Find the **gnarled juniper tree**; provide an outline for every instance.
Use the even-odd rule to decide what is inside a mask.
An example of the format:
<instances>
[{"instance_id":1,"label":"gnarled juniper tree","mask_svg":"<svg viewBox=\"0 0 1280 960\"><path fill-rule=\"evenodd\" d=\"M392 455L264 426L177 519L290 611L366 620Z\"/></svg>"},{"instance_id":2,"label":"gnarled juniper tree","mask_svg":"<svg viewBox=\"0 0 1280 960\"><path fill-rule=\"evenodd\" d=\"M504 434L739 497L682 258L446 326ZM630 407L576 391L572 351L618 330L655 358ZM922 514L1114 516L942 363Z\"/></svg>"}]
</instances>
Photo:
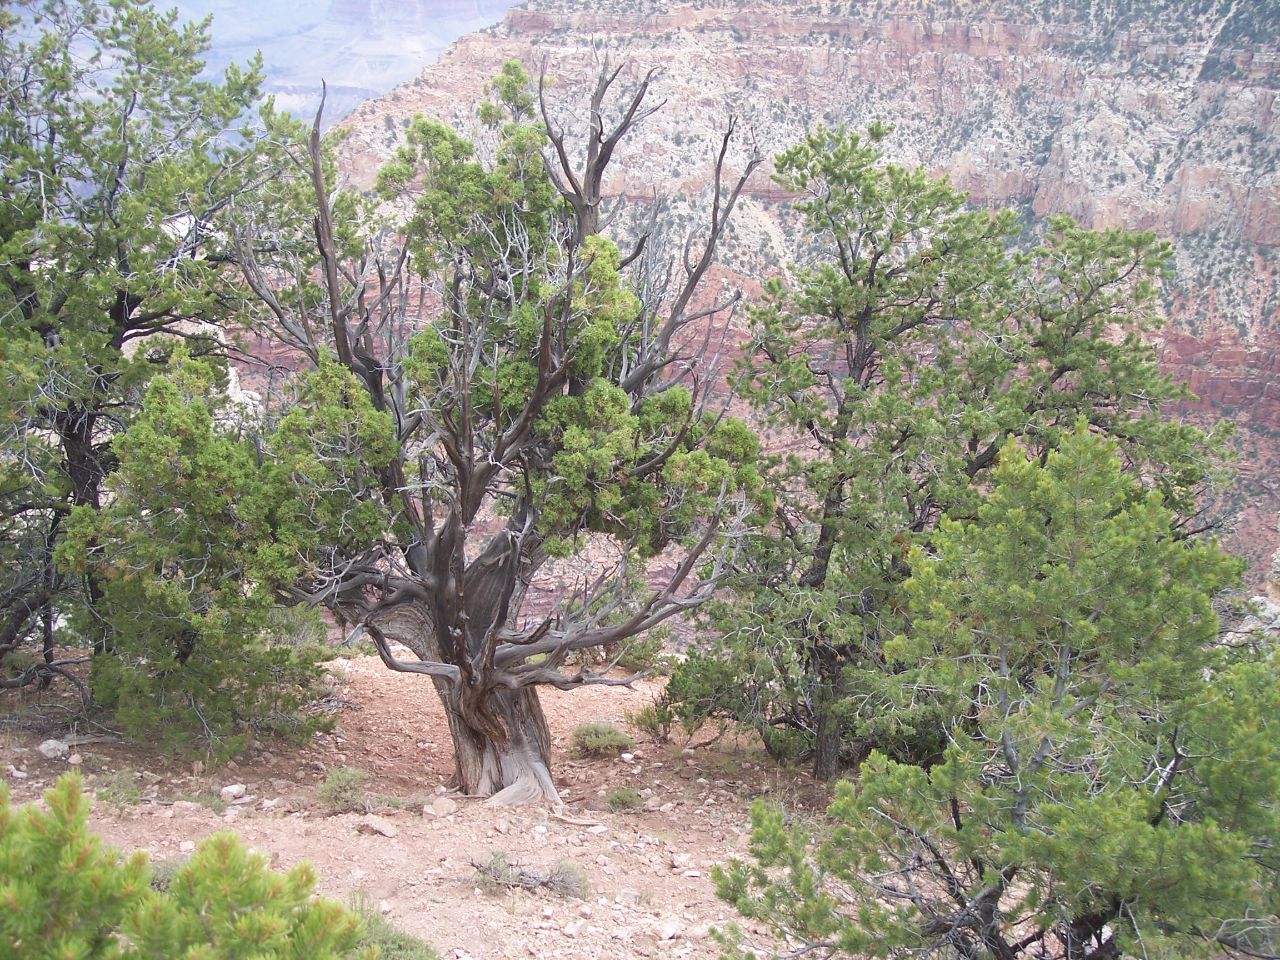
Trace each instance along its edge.
<instances>
[{"instance_id":1,"label":"gnarled juniper tree","mask_svg":"<svg viewBox=\"0 0 1280 960\"><path fill-rule=\"evenodd\" d=\"M492 162L482 163L472 145L441 123L415 118L400 151L380 176L381 199L411 211L406 223L388 223L359 195L337 191L317 126L296 153L299 176L270 185L273 214L235 218L237 257L261 305L261 324L301 360L289 405L259 440L256 481L222 491L219 509L201 514L211 540L235 550L245 583L272 590L285 602L321 605L371 637L388 667L430 677L447 710L461 788L505 803L557 797L549 769L549 739L536 688L615 682L571 657L627 640L705 602L724 577L744 528L768 498L755 470L758 441L748 429L708 407L708 327L737 297L715 298L702 288L726 224L755 160L729 181L730 128L715 159L709 218L700 237L683 247L683 275L667 289L633 278L641 270L652 280L672 253L634 237L626 255L603 233L600 186L619 144L648 113L649 75L611 109L621 70L605 68L593 92L581 161L523 71L509 64L482 114L492 129ZM576 556L591 539L610 541L617 561L594 570L550 608L530 608L528 593L552 558ZM124 538L165 506L145 484L121 491L110 532ZM636 566L669 550L660 574L634 592ZM162 577L196 576L191 560L160 571ZM392 640L411 648L416 660L395 655Z\"/></svg>"}]
</instances>

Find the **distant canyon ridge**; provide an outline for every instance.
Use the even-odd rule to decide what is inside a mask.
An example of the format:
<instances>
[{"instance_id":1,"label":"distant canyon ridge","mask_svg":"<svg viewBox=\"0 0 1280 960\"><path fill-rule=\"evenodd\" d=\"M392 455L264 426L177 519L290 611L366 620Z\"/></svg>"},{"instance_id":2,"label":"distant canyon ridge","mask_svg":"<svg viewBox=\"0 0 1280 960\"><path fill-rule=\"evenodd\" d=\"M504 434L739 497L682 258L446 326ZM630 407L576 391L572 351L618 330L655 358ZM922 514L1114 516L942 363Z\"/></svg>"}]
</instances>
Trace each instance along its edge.
<instances>
[{"instance_id":1,"label":"distant canyon ridge","mask_svg":"<svg viewBox=\"0 0 1280 960\"><path fill-rule=\"evenodd\" d=\"M1280 4L1249 0L1001 0L801 2L663 2L659 0L532 0L508 11L500 24L462 37L413 79L360 105L349 115L345 161L352 180L365 185L399 142L409 117L420 112L471 130L485 84L508 58L521 59L534 74L545 61L556 113L568 130L583 130L588 90L603 58L631 62L634 76L659 67L652 98L667 103L632 141L607 192L643 209L663 196L676 231L695 229L708 191L712 151L730 116L736 116L755 150L769 157L820 123L859 127L880 119L896 128L886 147L892 158L947 174L979 204L1016 207L1028 221L1063 212L1096 229L1117 226L1152 230L1174 243L1176 268L1163 289L1170 325L1157 336L1164 367L1199 396L1185 411L1204 425L1224 417L1238 424L1240 480L1231 498L1238 525L1231 545L1251 559L1253 583L1261 582L1276 544L1280 449ZM795 258L804 244L780 214L783 201L765 165L737 212L724 278L752 293L761 279ZM403 33L406 20L431 4L334 0L327 16L368 17L370 36ZM500 14L506 3L457 1L449 9ZM731 163L746 163L745 141Z\"/></svg>"}]
</instances>

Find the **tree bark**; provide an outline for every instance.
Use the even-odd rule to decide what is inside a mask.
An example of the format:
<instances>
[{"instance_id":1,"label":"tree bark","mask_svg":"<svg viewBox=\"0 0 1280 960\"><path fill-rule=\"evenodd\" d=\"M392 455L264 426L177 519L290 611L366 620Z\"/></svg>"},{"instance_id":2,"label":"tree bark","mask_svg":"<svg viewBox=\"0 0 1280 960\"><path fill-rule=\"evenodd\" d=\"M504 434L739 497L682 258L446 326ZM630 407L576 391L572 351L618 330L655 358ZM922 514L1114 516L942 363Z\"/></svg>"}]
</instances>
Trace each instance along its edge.
<instances>
[{"instance_id":1,"label":"tree bark","mask_svg":"<svg viewBox=\"0 0 1280 960\"><path fill-rule=\"evenodd\" d=\"M817 780L832 780L840 771L844 724L840 711L843 689L842 671L836 652L829 648L817 650L819 680L816 693L815 710L816 734L813 765L813 775Z\"/></svg>"},{"instance_id":2,"label":"tree bark","mask_svg":"<svg viewBox=\"0 0 1280 960\"><path fill-rule=\"evenodd\" d=\"M455 752L455 771L460 786L467 794L486 797L491 805L516 805L547 801L558 805L560 798L550 772L550 735L536 689L499 690L489 693L486 704L507 731L506 740L500 740L468 723L465 717L450 704L447 687L443 696Z\"/></svg>"},{"instance_id":3,"label":"tree bark","mask_svg":"<svg viewBox=\"0 0 1280 960\"><path fill-rule=\"evenodd\" d=\"M500 688L490 690L483 701L488 717L469 721L454 685L442 678L433 678L434 687L446 714L454 752L456 782L467 795L488 797L491 804L512 805L548 801L556 805L561 801L550 772L551 739L537 691L532 687L515 690ZM407 604L392 609L378 621L379 628L389 638L405 645L421 660L440 661L439 640L426 605ZM506 738L494 736L492 730L495 719Z\"/></svg>"}]
</instances>

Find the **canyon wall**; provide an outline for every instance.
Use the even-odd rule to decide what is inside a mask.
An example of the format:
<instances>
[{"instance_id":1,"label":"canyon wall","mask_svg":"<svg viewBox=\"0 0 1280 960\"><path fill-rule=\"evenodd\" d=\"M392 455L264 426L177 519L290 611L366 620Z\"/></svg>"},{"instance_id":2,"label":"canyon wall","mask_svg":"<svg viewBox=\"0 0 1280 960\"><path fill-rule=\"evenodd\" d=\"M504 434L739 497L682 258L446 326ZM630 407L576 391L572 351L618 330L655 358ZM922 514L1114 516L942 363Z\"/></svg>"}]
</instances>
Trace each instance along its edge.
<instances>
[{"instance_id":1,"label":"canyon wall","mask_svg":"<svg viewBox=\"0 0 1280 960\"><path fill-rule=\"evenodd\" d=\"M1025 5L987 0L940 2L662 2L658 0L531 0L494 28L463 38L414 80L358 108L348 121L347 166L353 179L364 184L394 148L409 117L420 111L474 130L476 104L504 59L519 58L535 73L545 62L558 121L582 133L587 89L604 58L628 62L631 81L658 67L653 97L667 102L628 147L609 192L645 210L659 197L675 230L696 230L713 149L731 115L746 134L730 162L742 165L751 149L770 157L818 123L863 126L877 118L895 126L886 148L892 158L948 174L980 204L1017 207L1033 229L1038 218L1063 212L1090 226L1150 229L1172 241L1175 266L1162 291L1171 324L1157 336L1164 367L1199 395L1185 410L1204 425L1225 417L1239 424L1240 479L1230 496L1239 527L1232 544L1252 559L1257 580L1274 548L1280 455L1280 87L1280 5L1242 0L1057 0ZM735 217L726 281L751 287L802 251L766 164Z\"/></svg>"}]
</instances>

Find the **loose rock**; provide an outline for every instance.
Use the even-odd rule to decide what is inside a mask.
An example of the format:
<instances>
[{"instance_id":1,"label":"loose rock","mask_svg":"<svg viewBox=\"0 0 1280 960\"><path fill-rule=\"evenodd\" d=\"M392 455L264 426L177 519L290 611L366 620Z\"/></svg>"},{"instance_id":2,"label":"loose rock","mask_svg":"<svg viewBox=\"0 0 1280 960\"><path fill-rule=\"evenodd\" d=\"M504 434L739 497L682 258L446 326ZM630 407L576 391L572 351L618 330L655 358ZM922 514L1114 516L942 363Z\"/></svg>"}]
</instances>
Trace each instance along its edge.
<instances>
[{"instance_id":1,"label":"loose rock","mask_svg":"<svg viewBox=\"0 0 1280 960\"><path fill-rule=\"evenodd\" d=\"M356 828L358 832L366 834L374 834L392 838L398 835L398 829L382 817L371 815L364 818L358 823Z\"/></svg>"},{"instance_id":2,"label":"loose rock","mask_svg":"<svg viewBox=\"0 0 1280 960\"><path fill-rule=\"evenodd\" d=\"M55 739L48 739L39 744L36 748L37 752L47 759L58 759L67 756L69 752L69 747L65 742Z\"/></svg>"},{"instance_id":3,"label":"loose rock","mask_svg":"<svg viewBox=\"0 0 1280 960\"><path fill-rule=\"evenodd\" d=\"M223 801L228 802L236 800L245 796L247 789L246 784L236 783L223 786L220 791L220 796Z\"/></svg>"},{"instance_id":4,"label":"loose rock","mask_svg":"<svg viewBox=\"0 0 1280 960\"><path fill-rule=\"evenodd\" d=\"M673 921L668 921L661 924L656 930L659 940L673 940L680 934L681 926L677 923Z\"/></svg>"},{"instance_id":5,"label":"loose rock","mask_svg":"<svg viewBox=\"0 0 1280 960\"><path fill-rule=\"evenodd\" d=\"M458 804L453 800L446 797L438 797L428 805L424 807L424 813L438 818L442 818L450 815L456 812L458 808Z\"/></svg>"}]
</instances>

